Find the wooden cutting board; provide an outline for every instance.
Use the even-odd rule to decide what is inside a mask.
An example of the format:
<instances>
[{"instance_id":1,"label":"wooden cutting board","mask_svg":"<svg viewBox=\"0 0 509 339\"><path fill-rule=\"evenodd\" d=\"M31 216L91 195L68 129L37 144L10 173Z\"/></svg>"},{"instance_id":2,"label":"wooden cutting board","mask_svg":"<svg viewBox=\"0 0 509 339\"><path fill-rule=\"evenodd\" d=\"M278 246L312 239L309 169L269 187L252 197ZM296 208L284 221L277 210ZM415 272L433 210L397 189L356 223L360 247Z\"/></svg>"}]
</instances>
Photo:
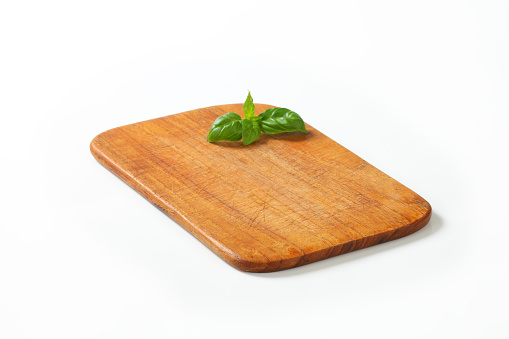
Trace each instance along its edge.
<instances>
[{"instance_id":1,"label":"wooden cutting board","mask_svg":"<svg viewBox=\"0 0 509 339\"><path fill-rule=\"evenodd\" d=\"M199 109L112 129L97 136L91 143L91 152L97 160L164 212L232 266L244 271L257 272L270 272L292 268L406 236L425 226L431 217L431 207L425 200L411 190L377 169L311 126L306 125L309 135L298 132L271 135L263 134L257 141L246 147L240 142L207 143L208 129L217 117L228 112L242 113L242 104L232 104ZM256 104L256 115L274 106Z\"/></svg>"}]
</instances>

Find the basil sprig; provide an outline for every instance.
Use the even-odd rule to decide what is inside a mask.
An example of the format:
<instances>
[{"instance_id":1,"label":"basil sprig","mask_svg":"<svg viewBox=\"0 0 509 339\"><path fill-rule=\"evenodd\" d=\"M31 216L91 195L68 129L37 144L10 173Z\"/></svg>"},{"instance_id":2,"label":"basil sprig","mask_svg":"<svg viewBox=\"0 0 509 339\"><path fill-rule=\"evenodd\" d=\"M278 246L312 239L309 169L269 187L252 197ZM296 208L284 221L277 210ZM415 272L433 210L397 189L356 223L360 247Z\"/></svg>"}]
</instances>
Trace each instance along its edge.
<instances>
[{"instance_id":1,"label":"basil sprig","mask_svg":"<svg viewBox=\"0 0 509 339\"><path fill-rule=\"evenodd\" d=\"M307 134L304 122L298 114L288 109L278 107L269 109L255 117L255 107L250 91L243 106L244 116L244 120L238 113L229 112L217 118L211 127L207 138L208 142L214 142L223 140L234 141L238 141L242 139L245 146L250 144L259 138L261 133L274 134L278 133L299 131Z\"/></svg>"}]
</instances>

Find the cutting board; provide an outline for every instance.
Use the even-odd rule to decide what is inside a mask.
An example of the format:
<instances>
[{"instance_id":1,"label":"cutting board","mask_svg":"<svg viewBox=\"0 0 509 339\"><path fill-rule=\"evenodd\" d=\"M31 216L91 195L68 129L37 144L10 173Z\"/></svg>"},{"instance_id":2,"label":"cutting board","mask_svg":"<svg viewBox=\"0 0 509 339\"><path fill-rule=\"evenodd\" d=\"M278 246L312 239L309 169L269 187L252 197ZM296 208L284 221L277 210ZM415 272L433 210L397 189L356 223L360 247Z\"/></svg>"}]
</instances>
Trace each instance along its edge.
<instances>
[{"instance_id":1,"label":"cutting board","mask_svg":"<svg viewBox=\"0 0 509 339\"><path fill-rule=\"evenodd\" d=\"M264 134L250 146L243 146L241 142L207 143L208 130L217 117L228 112L242 113L242 104L232 104L199 109L111 129L95 137L91 144L91 152L98 161L203 243L224 260L240 270L254 272L272 272L296 267L406 236L424 227L430 219L431 207L425 200L408 188L379 170L311 126L306 124L309 134L297 132L272 135ZM274 106L256 104L256 115Z\"/></svg>"}]
</instances>

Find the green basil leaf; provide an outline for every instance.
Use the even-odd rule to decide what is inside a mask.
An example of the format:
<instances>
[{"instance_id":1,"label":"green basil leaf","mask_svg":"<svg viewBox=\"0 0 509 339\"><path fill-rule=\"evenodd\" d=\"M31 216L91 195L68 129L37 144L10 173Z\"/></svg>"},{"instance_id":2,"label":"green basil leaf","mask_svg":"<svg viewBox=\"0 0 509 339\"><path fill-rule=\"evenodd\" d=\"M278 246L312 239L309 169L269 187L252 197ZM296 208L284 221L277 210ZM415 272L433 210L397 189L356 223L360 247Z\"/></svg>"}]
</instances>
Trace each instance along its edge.
<instances>
[{"instance_id":1,"label":"green basil leaf","mask_svg":"<svg viewBox=\"0 0 509 339\"><path fill-rule=\"evenodd\" d=\"M261 129L264 133L273 134L285 132L301 131L307 134L304 122L300 116L296 113L288 109L284 108L277 107L268 109L266 111L259 115L259 117L262 117L260 124Z\"/></svg>"},{"instance_id":2,"label":"green basil leaf","mask_svg":"<svg viewBox=\"0 0 509 339\"><path fill-rule=\"evenodd\" d=\"M244 146L251 144L253 142L259 138L261 134L261 130L260 126L258 122L247 119L243 119L242 122L242 137Z\"/></svg>"},{"instance_id":3,"label":"green basil leaf","mask_svg":"<svg viewBox=\"0 0 509 339\"><path fill-rule=\"evenodd\" d=\"M229 112L217 118L211 127L207 139L208 142L213 142L222 140L235 141L239 141L242 137L242 128L241 117L238 113Z\"/></svg>"},{"instance_id":4,"label":"green basil leaf","mask_svg":"<svg viewBox=\"0 0 509 339\"><path fill-rule=\"evenodd\" d=\"M253 103L253 99L249 91L248 94L248 95L243 106L244 113L244 117L247 119L251 119L254 118L255 114L255 107Z\"/></svg>"}]
</instances>

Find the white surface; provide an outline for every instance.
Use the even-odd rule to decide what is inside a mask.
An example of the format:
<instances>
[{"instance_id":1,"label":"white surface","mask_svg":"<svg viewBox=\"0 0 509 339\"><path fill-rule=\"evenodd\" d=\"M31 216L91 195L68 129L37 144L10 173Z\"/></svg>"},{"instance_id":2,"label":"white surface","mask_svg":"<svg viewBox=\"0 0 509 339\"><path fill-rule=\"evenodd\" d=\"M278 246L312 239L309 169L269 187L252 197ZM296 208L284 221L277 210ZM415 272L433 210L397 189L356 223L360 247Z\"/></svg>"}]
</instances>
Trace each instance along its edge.
<instances>
[{"instance_id":1,"label":"white surface","mask_svg":"<svg viewBox=\"0 0 509 339\"><path fill-rule=\"evenodd\" d=\"M507 216L509 97L509 3L502 1L383 1L335 2L215 1L211 2L7 1L0 5L0 90L2 177L0 244L0 338L332 338L508 338L509 224ZM112 127L212 105L243 102L249 88L256 101L294 109L315 127L429 200L435 212L429 226L406 238L292 270L269 274L246 274L232 268L94 160L87 147L94 136Z\"/></svg>"}]
</instances>

